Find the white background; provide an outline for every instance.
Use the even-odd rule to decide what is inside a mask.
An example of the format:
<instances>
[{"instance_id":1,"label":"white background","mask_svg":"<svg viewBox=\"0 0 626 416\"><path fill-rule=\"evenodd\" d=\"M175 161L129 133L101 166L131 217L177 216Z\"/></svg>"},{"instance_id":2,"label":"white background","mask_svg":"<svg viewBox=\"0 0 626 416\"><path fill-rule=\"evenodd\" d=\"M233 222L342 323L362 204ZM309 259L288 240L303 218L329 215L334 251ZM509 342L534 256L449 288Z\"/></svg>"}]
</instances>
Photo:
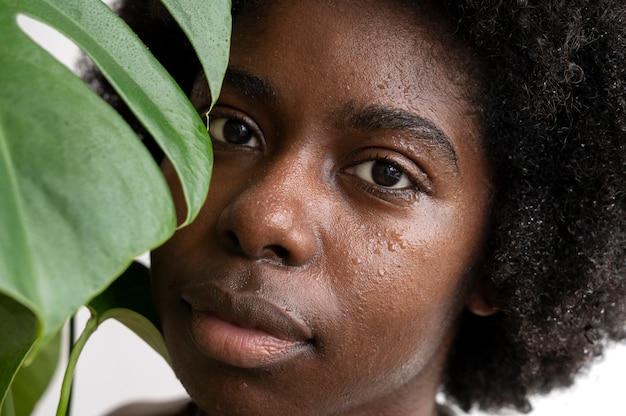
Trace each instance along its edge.
<instances>
[{"instance_id":1,"label":"white background","mask_svg":"<svg viewBox=\"0 0 626 416\"><path fill-rule=\"evenodd\" d=\"M73 416L100 416L124 403L141 400L158 401L184 397L184 391L165 362L142 341L120 324L111 321L104 324L91 339L79 361L75 382ZM626 415L625 388L626 346L619 346L609 350L604 361L594 367L590 373L581 378L573 388L563 392L556 392L546 398L539 398L533 402L534 408L530 416L552 416L556 415L585 416L599 412L608 415ZM57 58L68 66L72 65L77 54L74 46L50 29L26 20L20 20L33 37L50 49ZM34 416L54 416L60 382L60 373L50 390L35 411ZM80 313L81 323L87 318L86 310ZM483 414L475 411L474 416Z\"/></svg>"}]
</instances>

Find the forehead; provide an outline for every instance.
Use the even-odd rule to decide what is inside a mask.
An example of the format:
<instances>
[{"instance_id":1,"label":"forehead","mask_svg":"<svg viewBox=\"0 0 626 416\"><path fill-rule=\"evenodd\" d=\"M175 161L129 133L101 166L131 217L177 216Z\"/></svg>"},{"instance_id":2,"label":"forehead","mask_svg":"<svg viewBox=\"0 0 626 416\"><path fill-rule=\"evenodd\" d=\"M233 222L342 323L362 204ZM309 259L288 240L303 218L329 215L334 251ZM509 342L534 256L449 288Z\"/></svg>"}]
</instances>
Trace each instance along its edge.
<instances>
[{"instance_id":1,"label":"forehead","mask_svg":"<svg viewBox=\"0 0 626 416\"><path fill-rule=\"evenodd\" d=\"M393 42L401 38L408 39L427 38L428 43L437 45L447 50L447 56L451 57L467 49L457 32L458 28L455 22L449 19L440 3L426 0L267 0L244 0L234 2L233 10L234 16L235 35L247 28L258 30L262 27L269 29L277 25L289 27L292 31L312 25L325 32L325 38L339 40L349 35L358 35L363 42L380 41L392 42L389 46L411 48L412 44Z\"/></svg>"},{"instance_id":2,"label":"forehead","mask_svg":"<svg viewBox=\"0 0 626 416\"><path fill-rule=\"evenodd\" d=\"M453 34L455 29L441 11L432 6L418 2L394 1L349 0L339 1L302 0L279 1L263 1L263 7L251 7L234 20L234 40L243 40L233 51L257 50L265 43L275 47L274 52L282 57L288 57L289 52L309 54L313 62L321 57L327 62L341 65L353 58L367 58L374 65L383 63L394 57L403 58L416 54L421 55L422 64L427 65L434 60L450 61L451 67L463 52L459 40ZM403 59L394 59L396 66ZM283 38L284 33L290 33L289 37ZM271 34L280 34L277 38Z\"/></svg>"}]
</instances>

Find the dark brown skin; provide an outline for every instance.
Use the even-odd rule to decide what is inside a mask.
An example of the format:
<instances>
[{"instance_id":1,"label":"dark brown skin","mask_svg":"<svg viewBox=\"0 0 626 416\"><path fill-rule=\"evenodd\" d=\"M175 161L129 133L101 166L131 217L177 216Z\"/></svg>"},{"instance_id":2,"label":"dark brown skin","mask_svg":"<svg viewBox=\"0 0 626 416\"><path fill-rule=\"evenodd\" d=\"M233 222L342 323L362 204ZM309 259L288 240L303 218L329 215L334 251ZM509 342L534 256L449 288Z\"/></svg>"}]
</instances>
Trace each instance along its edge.
<instances>
[{"instance_id":1,"label":"dark brown skin","mask_svg":"<svg viewBox=\"0 0 626 416\"><path fill-rule=\"evenodd\" d=\"M182 399L177 401L162 403L135 403L123 406L108 414L107 416L181 416L196 416L197 412L197 407L187 399Z\"/></svg>"},{"instance_id":2,"label":"dark brown skin","mask_svg":"<svg viewBox=\"0 0 626 416\"><path fill-rule=\"evenodd\" d=\"M470 80L460 58L464 51L440 33L446 26L432 9L418 14L373 1L276 1L265 18L239 18L234 31L230 72L216 107L211 112L210 132L214 141L215 166L208 200L194 224L183 229L151 256L155 293L175 371L204 416L279 415L439 415L435 396L459 314L465 307L480 315L493 311L482 297L481 260L488 231L491 185L489 168L480 143L480 123L467 100ZM180 216L186 208L172 167L165 162L163 169L170 184ZM208 91L200 79L191 97L200 112L207 111Z\"/></svg>"}]
</instances>

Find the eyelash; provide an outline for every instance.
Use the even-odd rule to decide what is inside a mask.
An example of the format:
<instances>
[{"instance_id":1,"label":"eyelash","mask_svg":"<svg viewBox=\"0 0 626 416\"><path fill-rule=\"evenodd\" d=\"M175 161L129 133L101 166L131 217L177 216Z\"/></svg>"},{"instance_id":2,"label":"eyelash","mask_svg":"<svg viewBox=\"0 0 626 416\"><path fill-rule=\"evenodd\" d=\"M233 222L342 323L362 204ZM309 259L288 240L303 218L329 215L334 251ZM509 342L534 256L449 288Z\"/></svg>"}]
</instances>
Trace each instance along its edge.
<instances>
[{"instance_id":1,"label":"eyelash","mask_svg":"<svg viewBox=\"0 0 626 416\"><path fill-rule=\"evenodd\" d=\"M421 179L417 175L412 173L394 158L388 155L382 155L378 152L360 159L347 168L344 172L357 178L356 185L363 190L378 198L385 200L395 200L400 199L408 203L413 202L418 198L420 194L429 194L429 188L427 184L427 178L425 173L420 173ZM358 176L353 173L349 173L350 170L369 161L382 162L392 166L406 176L411 185L410 187L396 188L390 188L370 182Z\"/></svg>"},{"instance_id":2,"label":"eyelash","mask_svg":"<svg viewBox=\"0 0 626 416\"><path fill-rule=\"evenodd\" d=\"M263 136L258 127L254 122L247 117L237 114L236 115L227 110L215 111L213 113L205 112L204 117L206 124L207 131L210 132L212 123L222 120L233 121L239 123L247 128L252 136L259 142L256 146L234 143L224 140L216 139L215 134L211 135L214 146L216 145L221 146L234 146L240 148L247 148L251 150L257 149L263 145Z\"/></svg>"}]
</instances>

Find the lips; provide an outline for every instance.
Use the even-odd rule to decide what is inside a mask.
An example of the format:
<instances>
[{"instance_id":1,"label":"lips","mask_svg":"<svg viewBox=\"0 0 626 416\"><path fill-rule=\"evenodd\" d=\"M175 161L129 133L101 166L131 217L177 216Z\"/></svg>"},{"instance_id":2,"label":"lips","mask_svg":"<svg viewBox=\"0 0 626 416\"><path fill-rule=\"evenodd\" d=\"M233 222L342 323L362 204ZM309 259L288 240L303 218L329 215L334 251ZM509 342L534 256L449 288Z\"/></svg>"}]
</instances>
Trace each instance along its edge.
<instances>
[{"instance_id":1,"label":"lips","mask_svg":"<svg viewBox=\"0 0 626 416\"><path fill-rule=\"evenodd\" d=\"M216 360L236 367L247 368L256 368L270 365L304 351L312 345L313 333L303 320L285 308L255 293L231 291L212 282L186 286L182 292L182 298L191 308L191 332L196 344L204 354Z\"/></svg>"}]
</instances>

